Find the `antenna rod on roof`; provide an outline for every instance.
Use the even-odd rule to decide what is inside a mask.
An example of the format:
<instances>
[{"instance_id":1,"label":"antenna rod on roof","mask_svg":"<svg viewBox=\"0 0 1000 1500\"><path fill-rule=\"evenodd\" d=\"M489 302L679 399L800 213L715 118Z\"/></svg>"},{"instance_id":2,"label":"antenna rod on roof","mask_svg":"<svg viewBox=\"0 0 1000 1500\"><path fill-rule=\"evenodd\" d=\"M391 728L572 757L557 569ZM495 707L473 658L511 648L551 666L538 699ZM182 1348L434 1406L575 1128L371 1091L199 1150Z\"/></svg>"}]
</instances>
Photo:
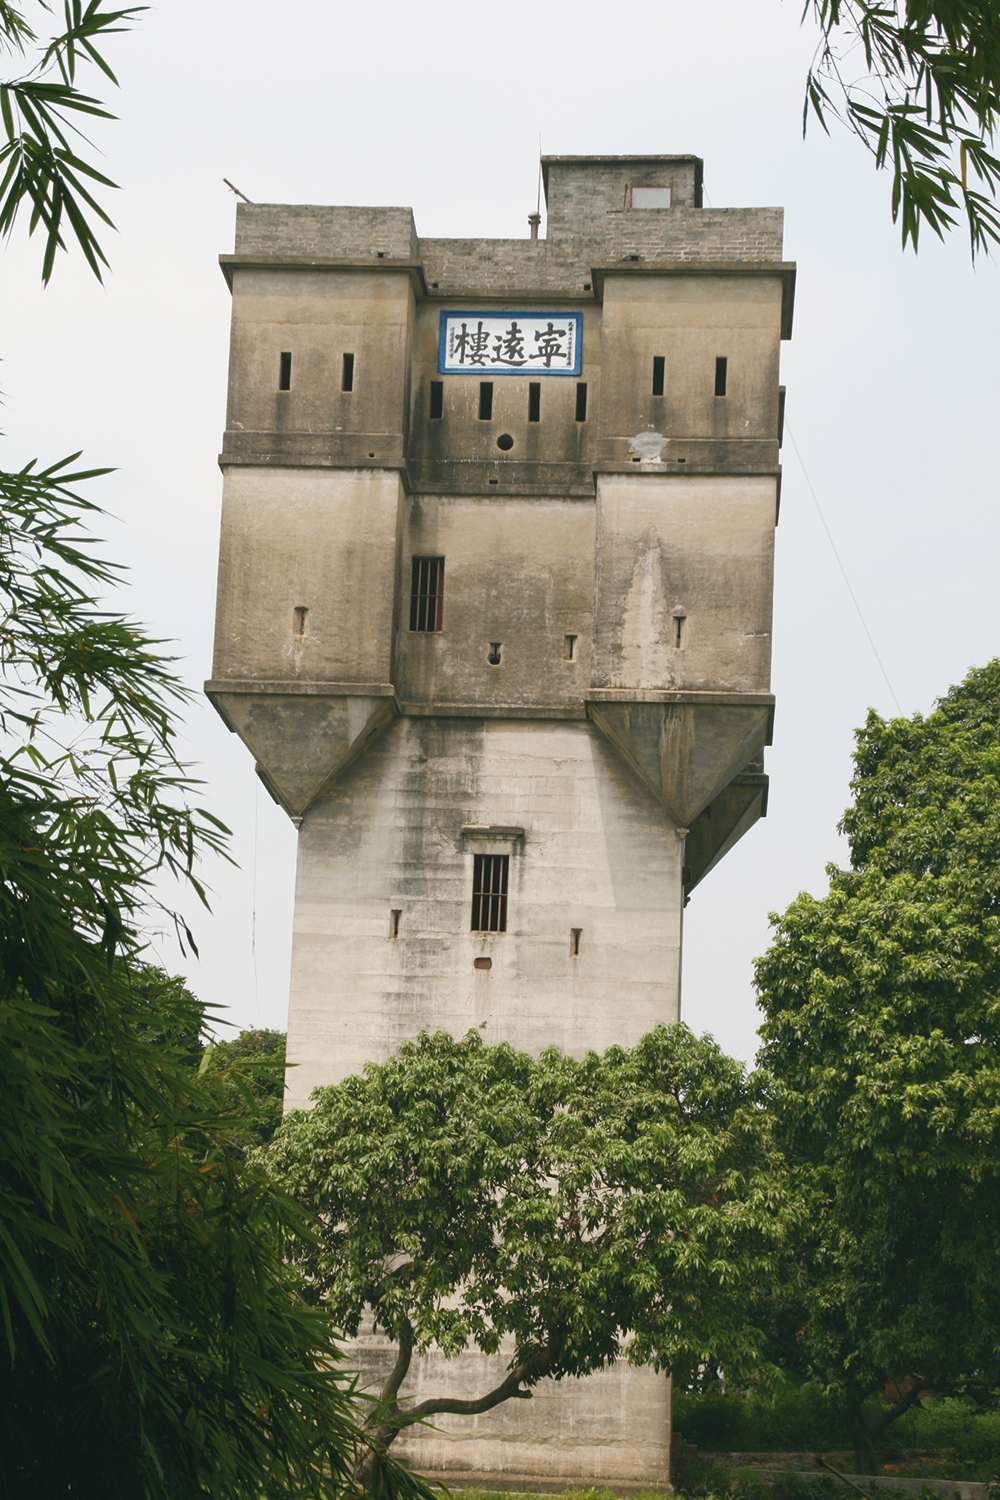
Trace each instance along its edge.
<instances>
[{"instance_id":1,"label":"antenna rod on roof","mask_svg":"<svg viewBox=\"0 0 1000 1500\"><path fill-rule=\"evenodd\" d=\"M224 184L237 196L245 202L252 205L252 201L233 184L227 178L223 177Z\"/></svg>"},{"instance_id":2,"label":"antenna rod on roof","mask_svg":"<svg viewBox=\"0 0 1000 1500\"><path fill-rule=\"evenodd\" d=\"M528 215L528 221L530 229L530 237L533 242L538 240L541 219L540 204L542 177L541 150L541 137L539 133L539 153L536 210Z\"/></svg>"}]
</instances>

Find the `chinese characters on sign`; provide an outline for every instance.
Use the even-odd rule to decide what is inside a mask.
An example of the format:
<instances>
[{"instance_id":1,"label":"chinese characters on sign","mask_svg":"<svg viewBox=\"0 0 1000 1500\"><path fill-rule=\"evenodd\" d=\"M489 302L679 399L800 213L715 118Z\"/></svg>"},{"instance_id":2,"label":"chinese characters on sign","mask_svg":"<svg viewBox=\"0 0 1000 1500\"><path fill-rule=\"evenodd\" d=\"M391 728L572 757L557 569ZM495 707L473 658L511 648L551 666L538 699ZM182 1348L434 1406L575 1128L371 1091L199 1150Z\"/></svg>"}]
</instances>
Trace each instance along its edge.
<instances>
[{"instance_id":1,"label":"chinese characters on sign","mask_svg":"<svg viewBox=\"0 0 1000 1500\"><path fill-rule=\"evenodd\" d=\"M579 375L581 370L582 313L441 312L438 373L453 374L481 370L497 374L517 374L525 371L537 374Z\"/></svg>"}]
</instances>

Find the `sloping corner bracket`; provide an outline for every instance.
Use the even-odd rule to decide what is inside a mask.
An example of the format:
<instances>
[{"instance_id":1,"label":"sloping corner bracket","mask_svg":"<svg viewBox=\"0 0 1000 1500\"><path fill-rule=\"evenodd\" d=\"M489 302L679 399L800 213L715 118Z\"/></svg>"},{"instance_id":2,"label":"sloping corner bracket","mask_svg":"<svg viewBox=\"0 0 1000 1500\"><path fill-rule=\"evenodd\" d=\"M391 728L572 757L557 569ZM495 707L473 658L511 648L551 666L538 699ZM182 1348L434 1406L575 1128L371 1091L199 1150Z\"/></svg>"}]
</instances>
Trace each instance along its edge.
<instances>
[{"instance_id":1,"label":"sloping corner bracket","mask_svg":"<svg viewBox=\"0 0 1000 1500\"><path fill-rule=\"evenodd\" d=\"M639 690L592 689L587 697L587 713L597 730L610 742L627 765L681 827L690 828L695 819L739 773L758 760L771 739L774 701L772 695Z\"/></svg>"}]
</instances>

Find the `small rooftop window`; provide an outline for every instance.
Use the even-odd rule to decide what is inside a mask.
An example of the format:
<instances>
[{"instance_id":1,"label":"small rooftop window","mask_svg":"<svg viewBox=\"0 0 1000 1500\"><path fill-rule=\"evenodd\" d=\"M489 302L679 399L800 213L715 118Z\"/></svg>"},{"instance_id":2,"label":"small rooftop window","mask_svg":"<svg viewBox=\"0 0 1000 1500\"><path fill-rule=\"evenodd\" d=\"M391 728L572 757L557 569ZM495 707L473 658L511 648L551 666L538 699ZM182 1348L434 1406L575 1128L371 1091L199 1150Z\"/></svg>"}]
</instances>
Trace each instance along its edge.
<instances>
[{"instance_id":1,"label":"small rooftop window","mask_svg":"<svg viewBox=\"0 0 1000 1500\"><path fill-rule=\"evenodd\" d=\"M631 209L668 209L671 205L671 187L633 187L631 193Z\"/></svg>"}]
</instances>

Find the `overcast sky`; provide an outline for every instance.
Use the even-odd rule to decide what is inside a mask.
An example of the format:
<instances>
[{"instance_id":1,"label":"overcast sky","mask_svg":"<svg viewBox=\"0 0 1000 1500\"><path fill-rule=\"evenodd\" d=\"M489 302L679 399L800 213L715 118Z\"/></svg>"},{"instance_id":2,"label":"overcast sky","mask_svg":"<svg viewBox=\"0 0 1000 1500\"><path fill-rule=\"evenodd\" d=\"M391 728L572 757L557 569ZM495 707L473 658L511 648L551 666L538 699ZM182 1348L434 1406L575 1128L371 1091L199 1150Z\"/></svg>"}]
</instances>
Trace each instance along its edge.
<instances>
[{"instance_id":1,"label":"overcast sky","mask_svg":"<svg viewBox=\"0 0 1000 1500\"><path fill-rule=\"evenodd\" d=\"M136 31L114 43L120 123L101 130L118 231L106 240L112 268L102 288L65 257L48 292L39 292L40 249L17 234L4 259L2 335L6 467L83 448L88 461L118 469L91 492L109 510L106 551L132 569L125 607L175 644L185 677L196 690L210 673L221 478L217 465L225 410L229 299L216 256L233 248L234 201L223 175L256 202L411 205L422 236L522 237L535 202L539 137L545 153L697 153L705 159L706 200L714 207L784 205L786 257L799 265L793 342L782 346L782 379L788 390L781 516L776 542L773 686L777 699L769 813L696 891L685 916L683 1018L747 1059L756 1047L751 962L768 944L768 916L803 889L823 893L826 863L846 857L835 826L847 801L852 734L870 706L887 715L896 707L852 604L788 435L793 435L903 712L926 711L949 685L998 652L998 281L995 263L972 266L963 234L903 255L889 212L889 185L845 132L801 134L803 84L815 36L799 28L800 0L634 0L626 8L548 0L475 7L464 0L348 6L307 0L278 7L255 0L174 0L147 10ZM285 1026L294 868L294 830L257 782L250 757L202 699L187 716L185 749L205 780L204 802L232 827L238 868L212 866L213 916L187 908L200 945L201 961L183 960L171 935L155 940L158 958L239 1025Z\"/></svg>"}]
</instances>

